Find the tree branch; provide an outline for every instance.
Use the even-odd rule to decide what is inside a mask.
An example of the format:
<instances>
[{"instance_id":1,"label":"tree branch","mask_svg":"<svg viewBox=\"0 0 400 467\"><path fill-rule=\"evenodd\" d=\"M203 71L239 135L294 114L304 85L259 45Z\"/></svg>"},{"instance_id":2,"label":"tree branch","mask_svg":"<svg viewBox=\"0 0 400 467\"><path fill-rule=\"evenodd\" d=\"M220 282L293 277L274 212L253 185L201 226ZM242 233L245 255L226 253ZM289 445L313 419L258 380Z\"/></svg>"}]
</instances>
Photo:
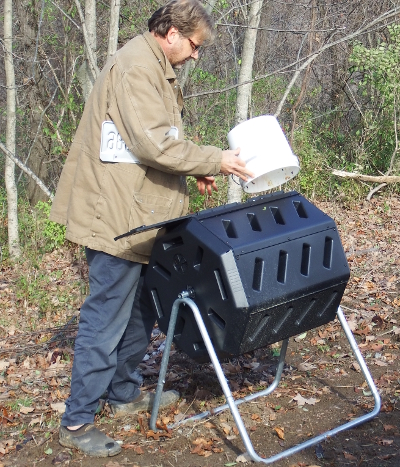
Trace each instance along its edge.
<instances>
[{"instance_id":1,"label":"tree branch","mask_svg":"<svg viewBox=\"0 0 400 467\"><path fill-rule=\"evenodd\" d=\"M60 10L63 15L67 17L67 19L69 19L79 30L83 29L65 12L58 4L57 4L53 1L51 1L52 4Z\"/></svg>"},{"instance_id":2,"label":"tree branch","mask_svg":"<svg viewBox=\"0 0 400 467\"><path fill-rule=\"evenodd\" d=\"M367 201L370 201L373 195L377 192L382 188L388 185L386 184L388 183L381 183L381 184L372 189L367 196Z\"/></svg>"},{"instance_id":3,"label":"tree branch","mask_svg":"<svg viewBox=\"0 0 400 467\"><path fill-rule=\"evenodd\" d=\"M54 196L39 177L36 176L24 163L8 150L4 144L0 142L0 148L6 156L10 158L18 167L36 182L36 183L48 197L52 200L54 199Z\"/></svg>"},{"instance_id":4,"label":"tree branch","mask_svg":"<svg viewBox=\"0 0 400 467\"><path fill-rule=\"evenodd\" d=\"M295 30L279 29L267 27L259 27L251 26L244 24L219 23L217 23L216 26L234 27L248 29L254 29L272 32L284 33L301 34L305 34L317 32L328 32L332 33L341 30L345 30L345 27L336 28L328 29L322 29L300 30Z\"/></svg>"},{"instance_id":5,"label":"tree branch","mask_svg":"<svg viewBox=\"0 0 400 467\"><path fill-rule=\"evenodd\" d=\"M286 89L284 94L282 98L274 115L277 117L279 116L282 110L284 104L290 92L296 81L302 70L306 68L319 56L320 52L318 52L313 55L297 69L292 78L289 84Z\"/></svg>"},{"instance_id":6,"label":"tree branch","mask_svg":"<svg viewBox=\"0 0 400 467\"><path fill-rule=\"evenodd\" d=\"M302 67L300 71L305 68L322 53L332 47L356 38L360 35L371 31L377 25L384 21L392 18L400 13L400 6L392 9L384 13L373 20L369 23L363 26L356 31L336 40L322 46L310 56L306 56L279 69L242 83L231 85L219 90L215 90L205 91L185 96L185 99L214 94L220 94L244 85L258 81L285 71L288 71L300 63L305 62L305 66L301 65Z\"/></svg>"},{"instance_id":7,"label":"tree branch","mask_svg":"<svg viewBox=\"0 0 400 467\"><path fill-rule=\"evenodd\" d=\"M332 174L340 177L353 179L358 181L362 181L380 183L387 183L385 184L394 183L400 183L400 176L391 176L387 175L375 176L366 175L338 170L334 169L336 170L332 170Z\"/></svg>"}]
</instances>

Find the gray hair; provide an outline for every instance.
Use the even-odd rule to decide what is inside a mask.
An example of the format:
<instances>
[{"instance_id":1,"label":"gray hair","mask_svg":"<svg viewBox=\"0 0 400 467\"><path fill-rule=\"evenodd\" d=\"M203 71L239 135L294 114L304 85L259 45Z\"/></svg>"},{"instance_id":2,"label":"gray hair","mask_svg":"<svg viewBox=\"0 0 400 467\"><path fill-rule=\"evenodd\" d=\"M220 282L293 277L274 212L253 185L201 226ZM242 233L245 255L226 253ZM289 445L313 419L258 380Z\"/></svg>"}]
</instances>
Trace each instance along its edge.
<instances>
[{"instance_id":1,"label":"gray hair","mask_svg":"<svg viewBox=\"0 0 400 467\"><path fill-rule=\"evenodd\" d=\"M165 37L170 29L173 25L184 37L188 38L197 32L201 34L205 45L212 43L215 34L214 29L214 22L212 18L207 12L199 0L169 0L166 4L155 12L148 21L149 31L154 32L157 36Z\"/></svg>"}]
</instances>

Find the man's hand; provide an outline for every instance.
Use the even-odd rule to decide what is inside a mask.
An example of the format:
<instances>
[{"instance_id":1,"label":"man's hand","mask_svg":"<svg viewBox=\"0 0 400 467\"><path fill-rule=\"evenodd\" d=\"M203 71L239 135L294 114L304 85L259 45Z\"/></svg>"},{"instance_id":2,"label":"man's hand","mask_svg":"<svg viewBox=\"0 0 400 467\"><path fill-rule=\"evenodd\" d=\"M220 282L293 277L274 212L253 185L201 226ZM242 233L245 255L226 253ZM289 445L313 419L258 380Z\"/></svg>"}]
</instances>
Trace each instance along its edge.
<instances>
[{"instance_id":1,"label":"man's hand","mask_svg":"<svg viewBox=\"0 0 400 467\"><path fill-rule=\"evenodd\" d=\"M204 195L206 190L207 190L208 195L212 196L212 190L217 191L218 191L217 184L216 186L215 178L212 176L207 176L203 177L196 177L197 181L197 186L199 191L201 195Z\"/></svg>"},{"instance_id":2,"label":"man's hand","mask_svg":"<svg viewBox=\"0 0 400 467\"><path fill-rule=\"evenodd\" d=\"M246 182L250 178L254 178L255 174L247 169L246 168L246 163L241 159L238 156L240 152L240 148L233 150L228 150L222 151L222 155L221 166L220 172L227 175L232 174L237 176Z\"/></svg>"}]
</instances>

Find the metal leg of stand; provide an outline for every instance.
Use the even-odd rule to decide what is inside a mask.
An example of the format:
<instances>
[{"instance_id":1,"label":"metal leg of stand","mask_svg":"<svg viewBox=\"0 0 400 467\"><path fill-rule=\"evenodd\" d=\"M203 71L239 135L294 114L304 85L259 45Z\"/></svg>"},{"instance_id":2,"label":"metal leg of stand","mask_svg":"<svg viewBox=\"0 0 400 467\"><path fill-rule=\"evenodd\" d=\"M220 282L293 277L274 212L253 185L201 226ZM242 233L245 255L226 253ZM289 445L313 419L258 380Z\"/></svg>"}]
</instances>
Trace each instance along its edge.
<instances>
[{"instance_id":1,"label":"metal leg of stand","mask_svg":"<svg viewBox=\"0 0 400 467\"><path fill-rule=\"evenodd\" d=\"M177 302L186 304L191 308L215 370L222 389L240 434L246 450L252 459L257 462L269 464L312 446L340 432L357 426L373 418L379 413L381 404L380 397L371 375L359 350L357 344L343 313L340 307L338 308L337 315L351 347L360 366L362 372L368 384L375 401L374 409L369 413L357 418L284 451L269 458L261 458L255 451L252 444L230 390L220 364L197 305L190 298L174 301L174 308ZM165 358L168 362L169 352L168 348L168 356Z\"/></svg>"},{"instance_id":2,"label":"metal leg of stand","mask_svg":"<svg viewBox=\"0 0 400 467\"><path fill-rule=\"evenodd\" d=\"M184 301L178 298L174 303L172 308L164 350L159 374L158 382L154 399L153 404L150 422L150 429L156 432L156 422L159 410L160 403L163 389L165 383L165 379L170 353L173 338L175 330L176 322L180 304Z\"/></svg>"},{"instance_id":3,"label":"metal leg of stand","mask_svg":"<svg viewBox=\"0 0 400 467\"><path fill-rule=\"evenodd\" d=\"M163 388L165 383L165 379L176 323L178 313L180 305L186 303L184 299L177 299L174 303L171 313L163 355L160 367L159 377L153 404L150 422L150 429L156 431L156 424ZM285 339L282 344L275 377L270 386L264 390L249 395L243 398L234 401L236 406L263 396L267 396L275 390L279 383L282 375L289 339ZM206 411L194 416L186 418L168 427L172 429L180 425L189 421L196 421L211 416L215 415L229 408L229 404L224 404L210 411Z\"/></svg>"},{"instance_id":4,"label":"metal leg of stand","mask_svg":"<svg viewBox=\"0 0 400 467\"><path fill-rule=\"evenodd\" d=\"M280 355L275 377L272 383L264 390L249 395L241 399L236 399L234 402L236 406L237 406L245 402L248 402L260 397L266 396L272 393L277 387L280 381L282 374L285 362L285 358L287 350L288 344L289 339L285 339L282 343L280 351ZM210 410L212 411L206 411L199 414L184 419L170 426L169 428L175 428L179 425L189 422L200 420L207 417L216 415L221 412L229 408L229 404L225 404Z\"/></svg>"}]
</instances>

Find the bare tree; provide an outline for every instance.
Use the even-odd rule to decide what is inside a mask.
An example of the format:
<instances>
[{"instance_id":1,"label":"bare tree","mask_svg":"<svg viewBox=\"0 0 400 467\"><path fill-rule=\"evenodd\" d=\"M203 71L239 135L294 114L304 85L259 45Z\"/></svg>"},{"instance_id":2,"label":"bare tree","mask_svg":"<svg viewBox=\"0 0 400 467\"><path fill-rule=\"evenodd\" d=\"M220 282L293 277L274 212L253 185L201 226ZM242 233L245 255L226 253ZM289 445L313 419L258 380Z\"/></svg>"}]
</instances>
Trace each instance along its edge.
<instances>
[{"instance_id":1,"label":"bare tree","mask_svg":"<svg viewBox=\"0 0 400 467\"><path fill-rule=\"evenodd\" d=\"M96 27L97 23L96 14L96 0L85 0L85 14L83 14L79 0L74 0L80 16L85 43L85 49L87 57L83 63L79 70L78 75L82 88L85 102L87 101L93 87L94 82L99 74L99 70L97 66L97 56L96 52L97 46L97 38Z\"/></svg>"},{"instance_id":2,"label":"bare tree","mask_svg":"<svg viewBox=\"0 0 400 467\"><path fill-rule=\"evenodd\" d=\"M11 152L15 152L16 132L16 96L15 77L13 57L13 39L12 28L13 24L12 5L12 0L5 0L4 7L4 37L5 59L6 84L7 88L7 115L6 138L6 148ZM8 219L8 238L9 254L11 258L18 258L21 254L18 230L18 196L15 178L15 164L10 158L6 157L5 166L5 181L7 193Z\"/></svg>"},{"instance_id":3,"label":"bare tree","mask_svg":"<svg viewBox=\"0 0 400 467\"><path fill-rule=\"evenodd\" d=\"M203 0L207 9L213 12L217 26L216 42L202 53L192 74L194 63L186 64L179 79L185 91L185 124L188 137L202 144L226 146L226 133L236 124L250 117L275 112L291 139L300 158L302 149L318 140L318 148L329 147L332 160L324 159L332 168L357 167L357 147L363 148L363 136L356 137L356 128L363 128L363 116L369 111L374 115L380 112L378 96L362 96L356 84L363 74L349 75L349 61L355 39L371 49L388 40L388 26L399 21L400 0L358 0L289 2L264 0L258 22L251 22L251 10L260 0L221 2ZM55 191L57 181L92 83L109 55L121 44L147 29L146 20L154 10L154 3L147 0L136 2L79 0L13 0L13 55L18 107L16 129L15 148L10 154L18 155L17 186L22 187L32 205L48 196L32 175L37 176L51 192ZM370 175L398 175L398 151L394 145L387 150L387 159L393 153L390 174L383 165L367 166ZM7 93L5 67L0 67L0 108L5 109ZM245 38L257 35L257 43L250 68L245 63L251 57L246 51ZM0 138L6 142L7 114L0 111ZM220 190L219 198L209 202L225 202L225 191ZM335 160L333 155L336 146L341 153ZM0 34L3 38L3 22L0 23ZM0 11L2 15L4 2L0 2ZM0 54L6 51L2 43ZM76 72L84 60L80 73ZM314 131L320 139L313 139Z\"/></svg>"},{"instance_id":4,"label":"bare tree","mask_svg":"<svg viewBox=\"0 0 400 467\"><path fill-rule=\"evenodd\" d=\"M290 139L290 144L293 145L294 135L296 124L297 112L300 106L305 95L309 80L310 76L311 67L311 63L309 63L305 71L299 95L295 103L292 108L292 125ZM313 46L313 42L315 34L314 29L315 29L316 15L316 0L312 0L311 18L310 27L310 31L308 34L309 44L308 51L308 55L311 55Z\"/></svg>"},{"instance_id":5,"label":"bare tree","mask_svg":"<svg viewBox=\"0 0 400 467\"><path fill-rule=\"evenodd\" d=\"M120 7L121 1L119 0L111 0L110 17L109 35L108 48L107 56L109 57L115 54L117 50L118 42L119 20Z\"/></svg>"},{"instance_id":6,"label":"bare tree","mask_svg":"<svg viewBox=\"0 0 400 467\"><path fill-rule=\"evenodd\" d=\"M251 99L253 65L254 59L257 36L257 30L260 20L260 16L263 0L253 0L250 6L248 14L248 28L245 34L242 53L240 70L239 75L236 108L235 125L239 124L248 118ZM228 203L237 202L241 202L242 191L240 186L234 177L230 177L228 184Z\"/></svg>"}]
</instances>

